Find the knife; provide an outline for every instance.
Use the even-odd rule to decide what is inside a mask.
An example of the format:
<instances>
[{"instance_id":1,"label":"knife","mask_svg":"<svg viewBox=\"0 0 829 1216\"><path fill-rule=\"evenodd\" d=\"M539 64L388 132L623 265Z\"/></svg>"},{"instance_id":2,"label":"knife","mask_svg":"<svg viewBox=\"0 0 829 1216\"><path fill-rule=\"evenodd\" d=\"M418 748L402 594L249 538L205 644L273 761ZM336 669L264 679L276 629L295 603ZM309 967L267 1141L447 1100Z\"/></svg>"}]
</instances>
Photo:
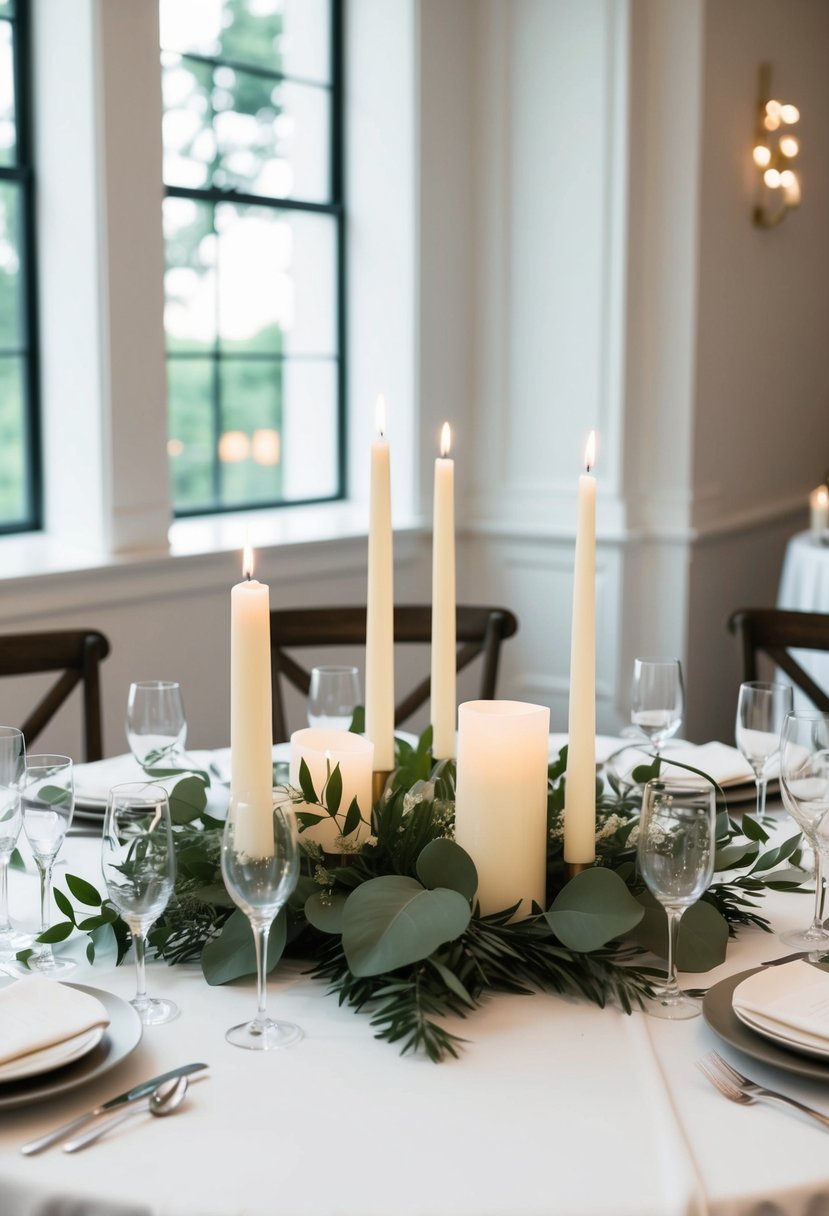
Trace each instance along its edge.
<instances>
[{"instance_id":1,"label":"knife","mask_svg":"<svg viewBox=\"0 0 829 1216\"><path fill-rule=\"evenodd\" d=\"M169 1079L191 1074L209 1068L207 1064L199 1062L181 1066L141 1083L133 1088L105 1102L86 1113L39 1138L23 1145L20 1151L25 1155L33 1155L61 1140L100 1115L124 1104L146 1096L160 1084Z\"/></svg>"}]
</instances>

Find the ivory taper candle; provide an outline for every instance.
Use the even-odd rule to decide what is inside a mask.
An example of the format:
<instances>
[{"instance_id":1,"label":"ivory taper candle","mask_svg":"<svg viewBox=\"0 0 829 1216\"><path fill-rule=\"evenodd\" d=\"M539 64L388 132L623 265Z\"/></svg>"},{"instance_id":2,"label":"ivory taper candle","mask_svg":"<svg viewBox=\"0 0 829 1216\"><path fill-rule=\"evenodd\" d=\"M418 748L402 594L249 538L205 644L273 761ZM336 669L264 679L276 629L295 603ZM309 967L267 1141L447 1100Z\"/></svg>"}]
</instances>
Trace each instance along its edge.
<instances>
[{"instance_id":1,"label":"ivory taper candle","mask_svg":"<svg viewBox=\"0 0 829 1216\"><path fill-rule=\"evenodd\" d=\"M231 588L231 724L230 731L231 753L230 809L237 808L239 821L235 838L237 849L259 858L273 853L273 787L269 588L252 578L253 562L250 545L246 542L244 556L245 580Z\"/></svg>"},{"instance_id":2,"label":"ivory taper candle","mask_svg":"<svg viewBox=\"0 0 829 1216\"><path fill-rule=\"evenodd\" d=\"M374 764L377 771L390 771L394 766L393 543L392 538L389 443L385 438L385 402L381 395L377 401L377 423L378 437L371 447L366 643L366 736L374 743Z\"/></svg>"},{"instance_id":3,"label":"ivory taper candle","mask_svg":"<svg viewBox=\"0 0 829 1216\"><path fill-rule=\"evenodd\" d=\"M444 423L441 434L440 457L435 461L433 517L431 673L431 722L433 734L433 754L436 759L454 758L456 743L456 595L454 501L454 462L449 456L451 437L449 423Z\"/></svg>"},{"instance_id":4,"label":"ivory taper candle","mask_svg":"<svg viewBox=\"0 0 829 1216\"><path fill-rule=\"evenodd\" d=\"M577 527L575 548L571 647L568 746L564 816L564 861L576 865L590 865L595 859L596 770L595 765L595 655L596 641L595 618L595 478L590 474L595 458L595 431L590 431L585 454L586 473L579 477Z\"/></svg>"}]
</instances>

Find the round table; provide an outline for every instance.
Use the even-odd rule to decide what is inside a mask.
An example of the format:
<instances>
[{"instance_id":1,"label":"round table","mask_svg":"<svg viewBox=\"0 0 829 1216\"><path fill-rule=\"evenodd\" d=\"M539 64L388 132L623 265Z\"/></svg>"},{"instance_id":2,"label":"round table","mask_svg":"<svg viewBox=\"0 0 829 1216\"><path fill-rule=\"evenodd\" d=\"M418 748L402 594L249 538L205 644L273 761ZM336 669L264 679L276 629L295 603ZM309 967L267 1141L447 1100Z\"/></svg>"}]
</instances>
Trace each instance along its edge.
<instances>
[{"instance_id":1,"label":"round table","mask_svg":"<svg viewBox=\"0 0 829 1216\"><path fill-rule=\"evenodd\" d=\"M829 546L818 543L809 531L792 536L788 543L784 559L777 599L777 608L809 612L829 613ZM797 650L791 654L817 684L824 688L829 687L829 653ZM814 708L810 700L800 690L794 689L795 710L809 710Z\"/></svg>"}]
</instances>

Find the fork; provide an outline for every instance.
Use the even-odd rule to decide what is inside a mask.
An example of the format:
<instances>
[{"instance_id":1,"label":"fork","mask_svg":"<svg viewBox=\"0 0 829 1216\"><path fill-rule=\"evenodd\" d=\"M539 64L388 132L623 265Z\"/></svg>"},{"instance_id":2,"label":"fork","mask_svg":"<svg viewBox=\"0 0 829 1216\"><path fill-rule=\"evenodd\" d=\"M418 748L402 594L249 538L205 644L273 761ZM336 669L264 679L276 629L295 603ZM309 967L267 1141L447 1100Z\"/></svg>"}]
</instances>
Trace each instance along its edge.
<instances>
[{"instance_id":1,"label":"fork","mask_svg":"<svg viewBox=\"0 0 829 1216\"><path fill-rule=\"evenodd\" d=\"M829 1117L793 1098L762 1086L752 1081L741 1074L715 1052L710 1052L707 1056L697 1062L698 1067L710 1082L728 1099L739 1104L748 1105L760 1101L787 1106L810 1117L817 1122L825 1129L829 1129Z\"/></svg>"}]
</instances>

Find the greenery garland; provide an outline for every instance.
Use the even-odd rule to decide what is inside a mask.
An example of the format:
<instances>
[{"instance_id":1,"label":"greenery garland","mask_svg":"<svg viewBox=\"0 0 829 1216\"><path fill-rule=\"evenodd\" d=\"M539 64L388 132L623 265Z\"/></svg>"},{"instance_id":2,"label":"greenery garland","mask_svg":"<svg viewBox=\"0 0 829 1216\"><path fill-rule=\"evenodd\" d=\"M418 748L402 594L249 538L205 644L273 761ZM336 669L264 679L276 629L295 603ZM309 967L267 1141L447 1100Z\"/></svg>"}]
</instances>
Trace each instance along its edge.
<instances>
[{"instance_id":1,"label":"greenery garland","mask_svg":"<svg viewBox=\"0 0 829 1216\"><path fill-rule=\"evenodd\" d=\"M341 810L342 780L336 767L317 792L303 763L298 787L277 786L276 797L296 807L302 848L301 876L289 903L274 922L269 944L269 971L286 950L310 960L312 975L326 982L341 1002L369 1012L377 1037L400 1045L401 1051L422 1050L435 1061L457 1054L462 1040L440 1023L445 1014L468 1015L490 991L526 993L543 988L603 1005L613 1001L629 1012L647 998L660 971L648 964L649 955L663 956L667 933L664 911L644 887L635 860L642 783L659 773L659 759L633 770L631 785L606 770L607 782L597 777L597 865L567 881L562 858L566 747L549 767L548 800L547 907L513 923L514 908L483 917L473 902L478 878L471 858L453 840L455 770L453 762L433 763L429 730L415 747L397 740L397 766L367 825L356 802ZM172 964L199 959L208 983L219 984L256 971L249 923L227 894L220 873L222 822L206 813L207 773L182 772L170 795L179 870L173 897L148 937L157 955ZM718 786L715 882L682 919L677 960L682 971L705 971L724 960L728 939L741 924L770 928L756 908L765 889L796 890L804 877L799 865L800 833L769 849L767 828L747 813L737 822L730 815ZM87 957L114 938L119 963L129 947L128 931L114 906L86 881L68 875L67 888L81 908L56 889L55 898L64 918L37 940L61 943L76 931L88 934ZM334 865L302 831L327 815L336 819L346 855ZM361 824L374 834L356 844ZM171 771L153 769L151 777L171 777Z\"/></svg>"}]
</instances>

